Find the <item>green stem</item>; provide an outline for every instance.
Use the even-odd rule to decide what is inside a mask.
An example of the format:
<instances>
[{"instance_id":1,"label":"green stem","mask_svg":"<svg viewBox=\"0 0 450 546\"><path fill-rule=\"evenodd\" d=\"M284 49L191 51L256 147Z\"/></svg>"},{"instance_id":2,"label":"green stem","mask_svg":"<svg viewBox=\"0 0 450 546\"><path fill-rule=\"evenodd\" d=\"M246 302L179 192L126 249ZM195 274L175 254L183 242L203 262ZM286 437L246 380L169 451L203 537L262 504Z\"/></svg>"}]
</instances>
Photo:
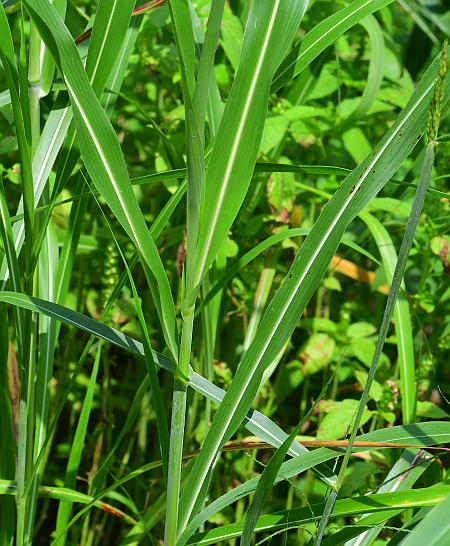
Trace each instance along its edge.
<instances>
[{"instance_id":1,"label":"green stem","mask_svg":"<svg viewBox=\"0 0 450 546\"><path fill-rule=\"evenodd\" d=\"M175 546L178 532L178 518L180 490L184 435L186 411L187 391L188 386L175 378L174 384L169 453L166 518L165 533L165 546ZM189 376L189 367L194 319L194 308L190 308L183 316L183 321L181 341L179 363L180 370L185 376Z\"/></svg>"},{"instance_id":2,"label":"green stem","mask_svg":"<svg viewBox=\"0 0 450 546\"><path fill-rule=\"evenodd\" d=\"M31 156L33 156L38 144L40 137L40 84L41 72L40 61L42 42L35 24L31 23L30 34L29 59L28 75L29 91L30 118L31 122Z\"/></svg>"}]
</instances>

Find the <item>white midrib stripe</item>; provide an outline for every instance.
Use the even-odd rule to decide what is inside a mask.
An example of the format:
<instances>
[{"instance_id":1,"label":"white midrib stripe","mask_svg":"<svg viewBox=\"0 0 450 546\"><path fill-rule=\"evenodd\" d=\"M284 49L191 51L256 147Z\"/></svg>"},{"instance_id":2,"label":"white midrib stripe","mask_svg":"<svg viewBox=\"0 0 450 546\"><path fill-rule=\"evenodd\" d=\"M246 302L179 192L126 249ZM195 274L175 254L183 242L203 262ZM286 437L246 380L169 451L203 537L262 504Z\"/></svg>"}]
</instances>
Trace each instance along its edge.
<instances>
[{"instance_id":1,"label":"white midrib stripe","mask_svg":"<svg viewBox=\"0 0 450 546\"><path fill-rule=\"evenodd\" d=\"M107 157L106 157L86 114L78 100L78 98L74 92L72 87L66 78L66 85L71 96L82 118L84 123L88 130L95 147L98 153L111 183L115 191L115 194L118 200L124 214L127 219L128 226L132 233L135 244L142 251L140 241L133 224L128 217L127 212L127 208L125 202L123 201L122 194L114 175L110 168Z\"/></svg>"},{"instance_id":2,"label":"white midrib stripe","mask_svg":"<svg viewBox=\"0 0 450 546\"><path fill-rule=\"evenodd\" d=\"M42 164L41 168L37 174L35 188L36 186L35 203L39 200L43 190L40 186L44 172L47 166L53 147L66 116L71 111L67 107L61 116L60 120L53 134L52 138L48 147L49 153L47 153ZM96 59L96 63L93 68L91 77L89 79L91 85L97 73L99 65L106 42L106 40L103 40L102 45ZM107 29L105 33L105 37L108 35L114 13L117 6L117 0L112 8L110 17L108 21Z\"/></svg>"},{"instance_id":3,"label":"white midrib stripe","mask_svg":"<svg viewBox=\"0 0 450 546\"><path fill-rule=\"evenodd\" d=\"M42 194L43 189L42 185L43 176L48 164L54 145L67 114L70 113L69 108L66 108L53 134L48 147L48 153L44 156L44 160L38 173L35 180L35 203L37 204ZM20 220L19 228L15 242L16 252L19 252L22 246L24 235L24 221ZM100 61L106 42L106 40L104 40L101 47L94 66L90 80L91 85L96 75ZM117 6L117 1L116 1L112 10L111 11L111 15L108 21L106 36L108 35L114 13ZM2 283L7 281L9 277L9 271L5 271L5 278L0 281Z\"/></svg>"},{"instance_id":4,"label":"white midrib stripe","mask_svg":"<svg viewBox=\"0 0 450 546\"><path fill-rule=\"evenodd\" d=\"M280 5L281 0L276 0L276 4L273 10L259 59L256 67L242 115L227 164L216 207L216 214L213 216L212 223L208 230L208 234L202 254L199 268L198 269L196 285L200 282L211 245L218 220L218 213L222 207L224 199L230 180L231 173L233 169L236 157L249 112L252 101L256 91L257 82L265 61L268 46Z\"/></svg>"},{"instance_id":5,"label":"white midrib stripe","mask_svg":"<svg viewBox=\"0 0 450 546\"><path fill-rule=\"evenodd\" d=\"M116 0L110 12L110 14L104 35L104 39L101 43L101 46L96 57L96 61L92 70L92 74L90 78L90 83L92 84L95 77L101 60L102 60L102 56L106 43L106 38L108 37L112 22L118 3L118 1Z\"/></svg>"},{"instance_id":6,"label":"white midrib stripe","mask_svg":"<svg viewBox=\"0 0 450 546\"><path fill-rule=\"evenodd\" d=\"M64 122L67 114L69 113L69 108L66 108L60 118L60 120L53 133L52 137L48 146L48 152L45 156L40 169L36 176L35 189L35 203L37 204L41 196L43 189L41 185L44 173L46 169L55 143L58 137L60 129Z\"/></svg>"},{"instance_id":7,"label":"white midrib stripe","mask_svg":"<svg viewBox=\"0 0 450 546\"><path fill-rule=\"evenodd\" d=\"M341 19L332 27L322 34L320 38L321 40L337 28L344 22L348 19L356 14L368 5L369 1L368 3L364 4L354 11L342 19ZM303 51L300 54L292 63L290 63L274 82L275 83L282 75L284 73L294 66L306 55L309 50L313 48L317 41L315 41L308 47ZM340 12L335 12L338 13Z\"/></svg>"},{"instance_id":8,"label":"white midrib stripe","mask_svg":"<svg viewBox=\"0 0 450 546\"><path fill-rule=\"evenodd\" d=\"M266 341L259 352L247 379L240 389L240 394L234 405L235 408L239 405L246 390L250 383L254 373L279 326L285 314L285 310L289 307L299 288L314 263L330 234L333 230L360 187L378 160L385 150L393 140L423 99L434 86L434 80L418 99L413 107L392 136L388 139L383 147L373 159L366 169L359 181L330 226L309 261L302 276L298 280L283 310L279 315L266 339ZM208 464L204 465L202 482L201 481L193 498L196 498L203 482L203 480L209 470L211 460L213 459L221 444L223 439L223 433L215 443L209 459ZM231 412L225 419L225 423L221 425L224 432L228 429L235 412Z\"/></svg>"},{"instance_id":9,"label":"white midrib stripe","mask_svg":"<svg viewBox=\"0 0 450 546\"><path fill-rule=\"evenodd\" d=\"M70 83L66 80L66 85L71 97L76 106L91 137L93 143L99 155L111 183L114 189L115 194L119 202L120 207L127 221L128 226L131 232L131 237L138 250L142 256L146 257L147 254L136 231L134 224L129 218L126 205L123 199L121 190L115 177L111 170L107 159L91 125L73 90ZM169 331L169 327L166 323L164 310L163 312L163 324ZM151 270L153 270L147 258L144 258ZM169 348L174 356L176 353L172 347ZM161 292L167 288L163 286L159 288ZM149 233L145 228L144 233Z\"/></svg>"},{"instance_id":10,"label":"white midrib stripe","mask_svg":"<svg viewBox=\"0 0 450 546\"><path fill-rule=\"evenodd\" d=\"M46 168L55 142L57 138L57 136L65 118L68 109L66 109L54 131L53 135L48 147L48 152L45 156L40 169L36 177L34 185L35 193L34 199L36 204L38 203L43 191L42 181L44 172ZM19 227L14 242L16 253L20 253L24 238L24 221L20 220L18 224ZM0 280L0 284L3 285L9 278L9 272L7 269L5 272L4 278ZM17 211L17 214L21 214L23 210L23 205L19 204ZM6 262L5 262L2 263L2 270Z\"/></svg>"}]
</instances>

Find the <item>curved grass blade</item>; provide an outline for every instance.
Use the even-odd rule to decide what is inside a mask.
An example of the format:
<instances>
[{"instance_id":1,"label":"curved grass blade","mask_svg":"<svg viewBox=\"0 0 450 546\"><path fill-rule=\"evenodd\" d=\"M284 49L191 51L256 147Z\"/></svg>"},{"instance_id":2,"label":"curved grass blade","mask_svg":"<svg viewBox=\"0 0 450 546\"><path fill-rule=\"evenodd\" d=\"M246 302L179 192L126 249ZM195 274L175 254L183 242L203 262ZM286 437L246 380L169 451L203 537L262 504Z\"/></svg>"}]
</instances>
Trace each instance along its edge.
<instances>
[{"instance_id":1,"label":"curved grass blade","mask_svg":"<svg viewBox=\"0 0 450 546\"><path fill-rule=\"evenodd\" d=\"M409 305L405 292L405 286L403 282L394 310L394 318L397 341L398 358L400 374L402 411L403 420L404 424L414 422L415 416L416 395L413 336ZM363 212L359 216L366 224L375 240L379 250L388 280L393 278L397 256L391 237L379 220L369 213Z\"/></svg>"},{"instance_id":2,"label":"curved grass blade","mask_svg":"<svg viewBox=\"0 0 450 546\"><path fill-rule=\"evenodd\" d=\"M201 303L196 312L200 312L217 294L229 282L239 273L239 271L270 247L288 238L292 238L307 235L311 232L311 228L291 228L274 235L273 235L262 241L230 265L222 276L216 282L211 288L204 300ZM341 243L372 260L375 263L379 262L375 257L360 246L344 238Z\"/></svg>"},{"instance_id":3,"label":"curved grass blade","mask_svg":"<svg viewBox=\"0 0 450 546\"><path fill-rule=\"evenodd\" d=\"M39 313L83 330L137 355L144 356L144 349L142 343L97 320L57 304L14 292L0 292L0 301ZM275 423L257 411L251 410L245 420L245 426L254 434L258 436L271 445L278 448L283 442L287 436ZM224 399L225 392L195 372L191 372L190 385L198 392L218 405ZM174 374L172 361L164 355L153 351L153 357L157 365ZM289 450L289 455L294 456L307 450L296 441Z\"/></svg>"},{"instance_id":4,"label":"curved grass blade","mask_svg":"<svg viewBox=\"0 0 450 546\"><path fill-rule=\"evenodd\" d=\"M385 47L384 40L381 28L375 17L371 15L361 21L360 24L364 27L368 34L370 42L370 57L368 74L366 84L358 106L339 126L340 130L351 126L361 118L369 111L375 100L382 83L384 74L384 51Z\"/></svg>"},{"instance_id":5,"label":"curved grass blade","mask_svg":"<svg viewBox=\"0 0 450 546\"><path fill-rule=\"evenodd\" d=\"M412 507L434 506L440 503L448 509L449 502L442 503L450 491L450 484L442 484L436 486L393 493L384 493L341 500L337 501L332 516L334 518L347 517L380 512L390 511L394 509L406 510ZM256 524L255 532L273 532L277 530L285 531L291 529L295 529L306 523L313 522L320 516L324 508L323 504L263 515ZM193 536L186 544L190 546L205 546L230 540L241 535L243 524L237 523L223 526L213 530ZM423 544L425 534L421 536L423 542L410 542L412 546ZM439 510L439 514L442 518L445 510ZM444 526L446 533L450 526ZM441 532L435 534L441 537ZM431 542L437 545L439 542ZM433 523L436 525L437 518Z\"/></svg>"},{"instance_id":6,"label":"curved grass blade","mask_svg":"<svg viewBox=\"0 0 450 546\"><path fill-rule=\"evenodd\" d=\"M78 421L71 446L64 482L65 489L74 489L76 486L76 482L82 455L84 448L87 429L92 407L99 368L103 344L101 342L97 348L94 363ZM56 534L59 538L55 541L58 546L62 546L66 543L67 535L66 529L72 508L72 502L64 502L59 505L56 522Z\"/></svg>"},{"instance_id":7,"label":"curved grass blade","mask_svg":"<svg viewBox=\"0 0 450 546\"><path fill-rule=\"evenodd\" d=\"M347 226L393 175L426 129L428 104L434 85L439 59L436 59L424 75L413 95L395 123L378 145L373 153L356 168L343 182L323 211L301 248L284 282L268 306L253 342L244 356L223 402L217 412L207 435L200 454L196 460L187 481L183 496L185 521L192 510L195 500L201 489L210 467L223 443L228 440L239 426L257 394L264 371L277 355L291 334L326 270ZM450 84L446 81L445 92L445 101L449 100Z\"/></svg>"},{"instance_id":8,"label":"curved grass blade","mask_svg":"<svg viewBox=\"0 0 450 546\"><path fill-rule=\"evenodd\" d=\"M117 481L105 490L92 498L91 502L74 517L69 524L69 527L73 525L90 507L95 502L103 498L111 492L128 482L139 477L144 473L148 472L157 468L161 467L161 461L152 462L134 470L127 475ZM390 442L357 442L354 446L354 450L357 451L357 445L361 448L360 443L371 444L365 446L364 450L369 451L379 449L382 447L389 447ZM404 432L397 431L393 436L391 434L392 446L396 446L401 445L395 443L394 435L404 434ZM330 460L336 457L336 450L333 455L333 450L330 449L328 460ZM185 460L195 456L195 452L185 456ZM187 533L183 533L183 536L179 539L178 544L183 544L184 536ZM436 441L442 444L446 442L446 438L442 438ZM304 466L309 469L313 463L311 461ZM313 457L313 452L309 452L309 456ZM407 485L404 489L409 489L411 485ZM258 476L255 480L260 480ZM397 475L399 480L402 478ZM231 490L230 494L234 492Z\"/></svg>"},{"instance_id":9,"label":"curved grass blade","mask_svg":"<svg viewBox=\"0 0 450 546\"><path fill-rule=\"evenodd\" d=\"M92 35L90 40L87 60L86 65L86 73L89 75L95 75L95 78L91 78L92 84L92 88L97 96L102 92L105 87L111 72L111 68L115 63L128 29L132 11L135 4L135 0L99 0Z\"/></svg>"},{"instance_id":10,"label":"curved grass blade","mask_svg":"<svg viewBox=\"0 0 450 546\"><path fill-rule=\"evenodd\" d=\"M32 166L34 185L35 204L39 202L54 164L64 142L66 140L63 153L59 161L60 166L67 163L67 171L69 176L74 161L72 148L74 143L74 133L69 131L73 118L72 109L67 106L67 99L57 100L46 122L33 158ZM111 71L111 63L117 55L122 59L126 52L130 53L127 47L121 48L121 42L120 38L123 34L123 22L121 29L118 25L117 15L123 15L117 12L113 22L109 22L102 16L96 24L103 26L99 33L103 35L103 41L97 41L88 49L88 61L90 57L97 59L97 63L89 62L89 78L96 90L101 90L105 84L104 77L107 69ZM13 227L16 250L19 254L24 240L24 225L22 221ZM8 276L6 264L4 261L0 269L0 289L5 289ZM109 95L104 108L110 107L115 95ZM123 78L125 67L115 72L119 79ZM18 211L19 216L23 211L23 202L20 201ZM54 4L59 13L63 13L59 2ZM115 89L116 80L111 80L109 87ZM49 59L48 48L45 48L45 57ZM108 44L99 49L102 43Z\"/></svg>"},{"instance_id":11,"label":"curved grass blade","mask_svg":"<svg viewBox=\"0 0 450 546\"><path fill-rule=\"evenodd\" d=\"M178 351L178 339L174 305L169 283L156 246L150 236L142 214L132 189L122 152L113 129L90 84L71 36L61 19L48 1L25 0L26 5L39 28L42 36L60 68L70 95L83 159L94 183L137 248L141 256L146 272L157 281L160 295L161 322L166 341L173 356L177 361Z\"/></svg>"},{"instance_id":12,"label":"curved grass blade","mask_svg":"<svg viewBox=\"0 0 450 546\"><path fill-rule=\"evenodd\" d=\"M440 445L446 444L450 438L450 427L448 423L442 422L430 422L411 425L393 427L368 433L357 437L358 442L372 441L385 443L390 442L395 443L400 442L415 446ZM178 546L183 546L193 533L213 516L238 500L254 492L260 478L255 477L229 491L211 503L196 516L192 520L179 539ZM320 448L306 453L300 454L282 465L276 479L275 483L285 480L327 461L337 458L342 451L338 449ZM362 447L357 448L354 444L352 452L360 452L369 449Z\"/></svg>"},{"instance_id":13,"label":"curved grass blade","mask_svg":"<svg viewBox=\"0 0 450 546\"><path fill-rule=\"evenodd\" d=\"M319 23L309 32L306 34L300 43L296 45L283 62L277 71L274 77L271 88L271 92L275 92L278 90L308 67L312 61L346 31L358 23L367 16L391 3L394 0L356 0Z\"/></svg>"},{"instance_id":14,"label":"curved grass blade","mask_svg":"<svg viewBox=\"0 0 450 546\"><path fill-rule=\"evenodd\" d=\"M86 504L92 502L92 497L74 490L66 488L54 486L40 486L39 491L40 497L58 500L64 502ZM94 501L92 505L110 514L112 514L124 520L133 525L139 525L139 523L124 512L102 501ZM17 489L15 481L0 479L0 495L16 495Z\"/></svg>"}]
</instances>

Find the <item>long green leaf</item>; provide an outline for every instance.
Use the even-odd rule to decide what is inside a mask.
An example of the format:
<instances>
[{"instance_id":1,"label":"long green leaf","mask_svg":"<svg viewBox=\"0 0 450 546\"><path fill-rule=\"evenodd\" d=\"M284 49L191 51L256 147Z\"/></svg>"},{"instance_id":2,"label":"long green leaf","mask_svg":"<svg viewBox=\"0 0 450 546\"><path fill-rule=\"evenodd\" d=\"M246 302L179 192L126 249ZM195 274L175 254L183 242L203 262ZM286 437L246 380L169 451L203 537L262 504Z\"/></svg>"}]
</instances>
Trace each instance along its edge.
<instances>
[{"instance_id":1,"label":"long green leaf","mask_svg":"<svg viewBox=\"0 0 450 546\"><path fill-rule=\"evenodd\" d=\"M74 326L109 342L125 350L144 357L144 349L142 343L97 320L57 304L14 292L0 292L0 301L42 314L71 326ZM286 440L287 436L276 424L259 412L251 410L243 422L251 433L261 438L269 444L278 447ZM225 395L224 391L192 370L190 377L190 384L194 389L217 405L222 401ZM163 355L153 351L153 357L158 365L170 372L174 373L173 365L170 359ZM288 452L293 457L308 450L295 441Z\"/></svg>"},{"instance_id":2,"label":"long green leaf","mask_svg":"<svg viewBox=\"0 0 450 546\"><path fill-rule=\"evenodd\" d=\"M374 16L370 15L362 20L360 24L364 27L368 34L370 42L370 61L367 79L360 101L354 111L344 121L340 126L340 131L345 127L350 127L368 112L375 100L382 83L384 74L384 57L385 45L381 27Z\"/></svg>"},{"instance_id":3,"label":"long green leaf","mask_svg":"<svg viewBox=\"0 0 450 546\"><path fill-rule=\"evenodd\" d=\"M88 60L87 73L94 88L98 91L102 90L105 84L105 77L106 71L111 72L112 64L117 56L121 66L114 71L109 82L109 89L117 90L117 83L122 81L126 66L123 66L123 60L129 58L130 48L134 45L133 34L135 39L136 31L135 27L126 41L126 46L122 48L120 38L123 34L124 25L122 19L122 12L118 13L116 7L114 20L110 21L105 16L105 9L96 24L103 27L97 31L103 39L93 41L88 50ZM74 139L74 132L68 133L73 119L72 110L67 104L67 100L57 100L49 115L40 138L38 147L33 158L32 168L34 185L35 203L39 202L58 154L66 138L66 144L59 162L63 164L67 162L71 153ZM24 222L21 221L13 227L15 246L19 254L24 240ZM0 289L5 289L8 277L7 264L3 262L0 269ZM116 96L108 93L105 108L110 108ZM58 11L62 16L61 2L53 3ZM23 211L23 204L21 200L18 210L19 216ZM46 48L43 62L50 57ZM134 18L135 24L139 23L139 18ZM121 8L126 7L125 2ZM96 62L90 61L92 57Z\"/></svg>"},{"instance_id":4,"label":"long green leaf","mask_svg":"<svg viewBox=\"0 0 450 546\"><path fill-rule=\"evenodd\" d=\"M156 279L160 293L162 320L162 325L167 343L174 357L178 355L178 340L174 305L168 280L157 249L149 233L132 188L122 153L114 131L91 86L72 38L60 17L48 1L24 0L26 5L39 28L43 38L61 69L71 100L83 159L94 183L137 248L143 260L146 271Z\"/></svg>"},{"instance_id":5,"label":"long green leaf","mask_svg":"<svg viewBox=\"0 0 450 546\"><path fill-rule=\"evenodd\" d=\"M443 422L430 422L411 425L393 427L389 429L384 429L358 436L357 441L381 442L386 443L402 443L416 446L439 445L447 444L450 437L450 424ZM196 516L192 520L179 538L177 546L183 546L197 529L213 516L240 499L254 492L261 477L255 477L229 491L211 503ZM321 448L302 454L282 464L275 483L285 480L319 464L338 457L341 451L327 448ZM353 447L352 452L366 451L368 447Z\"/></svg>"},{"instance_id":6,"label":"long green leaf","mask_svg":"<svg viewBox=\"0 0 450 546\"><path fill-rule=\"evenodd\" d=\"M275 72L292 40L307 5L307 1L297 0L271 0L267 2L254 2L248 18L240 60L240 66L226 105L222 119L208 162L202 196L200 215L200 231L192 263L193 270L188 275L188 286L198 286L205 272L212 262L242 204L250 182L262 134L269 93L270 83Z\"/></svg>"},{"instance_id":7,"label":"long green leaf","mask_svg":"<svg viewBox=\"0 0 450 546\"><path fill-rule=\"evenodd\" d=\"M441 445L447 443L450 435L449 427L444 428L445 423L425 423L420 425L420 434L412 427L394 427L389 430L379 431L361 436L357 440L366 441L375 441L374 445L363 447L353 447L354 452L378 450L377 442L383 442L383 444L400 442L412 445ZM282 472L279 473L276 479L277 483L314 466L318 460L332 460L338 456L339 450L321 448L315 451L303 453L300 457L283 464ZM207 512L210 517L216 513L211 510L222 500L227 500L225 507L246 495L254 491L261 477L257 477L230 491L209 505L189 526L176 543L180 546L184 544L189 532L194 533L201 524L195 527L195 522L200 520L201 516ZM116 481L106 489L91 499L90 505L98 501L116 489L147 472L161 467L161 460L156 462L148 463L138 468ZM69 524L72 525L89 509L89 505L75 516ZM409 489L415 481L408 480L408 474L406 478L407 482L405 489ZM396 478L399 484L404 474L399 476L397 472ZM405 461L411 461L410 457L406 457ZM203 524L207 518L201 520ZM251 488L246 484L250 482ZM417 475L420 475L420 468ZM242 495L242 490L246 491ZM416 471L413 467L412 472ZM393 489L397 491L398 487ZM446 433L442 434L445 429Z\"/></svg>"},{"instance_id":8,"label":"long green leaf","mask_svg":"<svg viewBox=\"0 0 450 546\"><path fill-rule=\"evenodd\" d=\"M347 226L393 175L426 129L428 104L434 84L439 59L436 59L424 75L413 95L395 123L378 145L373 153L362 162L343 182L320 216L296 257L285 281L268 306L254 340L243 358L224 400L215 416L199 455L190 474L184 491L185 521L191 512L193 500L199 494L210 467L219 449L239 426L257 394L264 371L277 355L291 334L326 270ZM446 81L445 100L449 97L450 83Z\"/></svg>"},{"instance_id":9,"label":"long green leaf","mask_svg":"<svg viewBox=\"0 0 450 546\"><path fill-rule=\"evenodd\" d=\"M35 405L36 422L35 429L33 462L36 461L45 442L48 416L50 407L51 379L53 375L54 353L57 337L57 322L50 318L45 316L39 316L37 373L35 391L36 400ZM57 294L58 252L58 244L56 232L53 224L49 224L40 257L39 266L39 296L55 302ZM43 467L39 467L40 473L31 478L33 482L30 495L27 537L32 537L34 533L34 527L38 490Z\"/></svg>"},{"instance_id":10,"label":"long green leaf","mask_svg":"<svg viewBox=\"0 0 450 546\"><path fill-rule=\"evenodd\" d=\"M335 518L346 517L397 509L405 510L414 507L433 506L442 502L450 492L450 485L442 484L437 486L394 493L382 493L368 497L366 496L340 500L336 504L332 517ZM284 530L295 529L306 523L315 521L321 514L323 510L322 504L262 516L258 521L255 532L273 532L277 530ZM220 527L217 529L194 536L186 543L190 546L204 546L230 540L241 535L243 524L237 523ZM415 545L424 544L425 533L421 536L422 542L410 542ZM444 546L445 542L425 542L429 544ZM445 512L443 508L439 513L439 517L444 517ZM450 504L447 500L441 505L447 508ZM439 532L435 536L443 537L444 533ZM450 525L443 525L446 533ZM436 525L437 515L432 524Z\"/></svg>"},{"instance_id":11,"label":"long green leaf","mask_svg":"<svg viewBox=\"0 0 450 546\"><path fill-rule=\"evenodd\" d=\"M14 47L10 29L4 8L1 4L0 9L0 34L2 37L0 41L0 58L3 65L3 69L11 97L17 139L18 143L21 169L21 175L24 204L24 216L25 230L27 233L27 245L30 247L33 235L34 213L34 207L33 180L31 162L30 137L28 97L28 89L24 95L23 85L19 70L16 65Z\"/></svg>"},{"instance_id":12,"label":"long green leaf","mask_svg":"<svg viewBox=\"0 0 450 546\"><path fill-rule=\"evenodd\" d=\"M290 52L277 71L273 79L271 91L274 92L278 90L308 67L311 62L340 36L367 16L391 3L394 0L355 0L347 6L320 22L309 32L304 37L298 45Z\"/></svg>"},{"instance_id":13,"label":"long green leaf","mask_svg":"<svg viewBox=\"0 0 450 546\"><path fill-rule=\"evenodd\" d=\"M401 388L401 392L402 414L404 423L409 423L414 421L415 413L415 404L416 394L413 338L411 320L408 301L405 292L405 285L402 283L403 290L400 291L399 296L394 309L394 318L397 341ZM388 279L390 282L393 276L397 259L397 254L391 238L385 227L374 216L366 212L362 212L359 216L367 225L377 244Z\"/></svg>"},{"instance_id":14,"label":"long green leaf","mask_svg":"<svg viewBox=\"0 0 450 546\"><path fill-rule=\"evenodd\" d=\"M317 399L293 430L289 436L272 457L267 465L264 469L256 488L253 501L246 515L242 531L241 546L250 546L253 534L254 533L258 518L262 510L264 503L274 484L280 468L292 443L301 429L306 420L310 417L317 404L324 396L327 391L331 378L323 388Z\"/></svg>"},{"instance_id":15,"label":"long green leaf","mask_svg":"<svg viewBox=\"0 0 450 546\"><path fill-rule=\"evenodd\" d=\"M92 411L92 407L99 368L102 350L102 342L97 347L94 363L78 421L71 446L64 484L66 488L73 489L76 487L76 481L83 452L90 415ZM65 530L69 519L72 508L72 502L64 502L59 505L56 524L56 533L58 537L56 544L62 546L66 543L67 534Z\"/></svg>"}]
</instances>

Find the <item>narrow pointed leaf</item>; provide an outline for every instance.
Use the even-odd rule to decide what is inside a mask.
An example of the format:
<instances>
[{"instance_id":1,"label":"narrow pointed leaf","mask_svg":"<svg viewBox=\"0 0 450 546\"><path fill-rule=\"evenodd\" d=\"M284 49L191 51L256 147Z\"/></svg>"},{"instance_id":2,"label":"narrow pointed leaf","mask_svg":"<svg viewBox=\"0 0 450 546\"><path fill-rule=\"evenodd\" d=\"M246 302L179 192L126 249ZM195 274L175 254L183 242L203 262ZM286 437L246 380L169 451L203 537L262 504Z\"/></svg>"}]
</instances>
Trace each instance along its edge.
<instances>
[{"instance_id":1,"label":"narrow pointed leaf","mask_svg":"<svg viewBox=\"0 0 450 546\"><path fill-rule=\"evenodd\" d=\"M174 357L178 355L178 344L174 305L168 280L156 246L151 237L133 191L124 160L116 135L90 84L76 47L70 34L58 14L47 0L25 0L26 5L39 28L43 38L46 42L62 72L71 100L82 156L93 182L137 248L143 260L144 265L156 279L160 293L162 316L162 325L167 343Z\"/></svg>"},{"instance_id":2,"label":"narrow pointed leaf","mask_svg":"<svg viewBox=\"0 0 450 546\"><path fill-rule=\"evenodd\" d=\"M208 162L202 194L202 200L200 212L200 231L192 265L195 272L190 277L194 286L198 286L205 272L212 262L242 204L250 182L262 134L272 78L300 24L307 2L302 0L271 0L267 2L254 2L248 18L241 55L240 65L224 111L221 123Z\"/></svg>"},{"instance_id":3,"label":"narrow pointed leaf","mask_svg":"<svg viewBox=\"0 0 450 546\"><path fill-rule=\"evenodd\" d=\"M39 313L64 323L70 326L74 326L109 342L127 351L144 357L145 353L142 343L105 324L87 316L55 303L13 292L0 292L0 301L25 309ZM287 434L271 420L259 412L251 410L243 421L245 425L251 433L259 437L269 444L278 447L286 440ZM220 404L226 394L223 390L195 372L191 371L190 382L192 388L216 404ZM153 357L157 365L174 374L172 360L153 350ZM305 452L306 448L297 442L293 442L288 452L292 456Z\"/></svg>"},{"instance_id":4,"label":"narrow pointed leaf","mask_svg":"<svg viewBox=\"0 0 450 546\"><path fill-rule=\"evenodd\" d=\"M182 500L184 504L185 524L192 510L193 505L219 449L231 436L239 426L257 394L265 369L274 359L288 339L319 284L338 246L347 226L384 185L396 171L426 130L428 106L433 89L439 61L438 57L426 72L410 100L395 123L375 149L342 183L333 197L324 209L301 248L284 282L268 306L254 340L245 355L209 430L199 455L188 478ZM445 102L450 92L450 82L446 81Z\"/></svg>"},{"instance_id":5,"label":"narrow pointed leaf","mask_svg":"<svg viewBox=\"0 0 450 546\"><path fill-rule=\"evenodd\" d=\"M311 31L306 34L299 44L295 46L283 62L274 77L271 89L273 93L278 90L308 67L310 63L328 47L336 41L336 39L367 16L391 3L394 0L355 0L348 5L317 24Z\"/></svg>"},{"instance_id":6,"label":"narrow pointed leaf","mask_svg":"<svg viewBox=\"0 0 450 546\"><path fill-rule=\"evenodd\" d=\"M426 531L430 532L431 525L439 523L438 515L442 518L450 503L446 500L442 503L443 499L450 498L450 484L442 484L437 486L393 493L384 493L341 500L337 501L332 518L355 516L362 514L381 512L394 509L400 509L404 510L415 507L442 505L442 509L438 511L439 506L435 507L436 516L430 523ZM306 523L313 522L322 513L323 505L314 505L303 508L290 510L262 516L256 524L256 532L296 529ZM211 531L196 535L186 543L190 546L205 546L230 540L241 535L243 524L237 523L220 527ZM423 544L426 536L425 532L420 536L421 541L405 543L410 546ZM438 537L444 537L450 527L450 525L444 525L445 532L438 533ZM445 542L433 541L426 544L444 546Z\"/></svg>"},{"instance_id":7,"label":"narrow pointed leaf","mask_svg":"<svg viewBox=\"0 0 450 546\"><path fill-rule=\"evenodd\" d=\"M417 446L445 445L450 440L450 425L445 422L430 422L403 426L399 426L375 431L357 437L357 441L396 442ZM195 517L191 521L186 529L179 538L177 546L183 546L198 528L216 514L240 499L254 492L260 479L259 475L234 488L212 502ZM328 448L320 448L300 455L282 464L274 483L288 479L317 465L338 457L342 451ZM367 447L354 447L352 451L356 452L367 451Z\"/></svg>"}]
</instances>

